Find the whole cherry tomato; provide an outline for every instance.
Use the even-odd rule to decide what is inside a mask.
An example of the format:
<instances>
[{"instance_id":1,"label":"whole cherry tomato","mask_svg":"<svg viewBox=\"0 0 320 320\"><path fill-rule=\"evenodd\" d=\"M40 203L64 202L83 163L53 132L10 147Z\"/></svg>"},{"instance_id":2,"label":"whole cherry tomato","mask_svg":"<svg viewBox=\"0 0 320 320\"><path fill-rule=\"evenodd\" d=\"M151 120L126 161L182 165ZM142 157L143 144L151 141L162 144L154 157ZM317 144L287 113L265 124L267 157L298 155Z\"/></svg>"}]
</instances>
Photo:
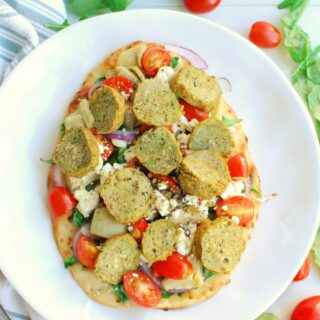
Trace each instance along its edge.
<instances>
[{"instance_id":1,"label":"whole cherry tomato","mask_svg":"<svg viewBox=\"0 0 320 320\"><path fill-rule=\"evenodd\" d=\"M319 320L320 318L320 297L319 295L317 296L313 296L306 299L300 302L295 308L291 316L290 320Z\"/></svg>"},{"instance_id":2,"label":"whole cherry tomato","mask_svg":"<svg viewBox=\"0 0 320 320\"><path fill-rule=\"evenodd\" d=\"M214 10L221 2L221 0L184 0L185 5L189 11L193 12L194 13L205 13Z\"/></svg>"},{"instance_id":3,"label":"whole cherry tomato","mask_svg":"<svg viewBox=\"0 0 320 320\"><path fill-rule=\"evenodd\" d=\"M281 43L282 37L282 36L278 28L271 24L267 22L262 21L258 21L252 25L249 35L249 37L250 41L254 43L256 45L263 48L272 48L276 47Z\"/></svg>"}]
</instances>

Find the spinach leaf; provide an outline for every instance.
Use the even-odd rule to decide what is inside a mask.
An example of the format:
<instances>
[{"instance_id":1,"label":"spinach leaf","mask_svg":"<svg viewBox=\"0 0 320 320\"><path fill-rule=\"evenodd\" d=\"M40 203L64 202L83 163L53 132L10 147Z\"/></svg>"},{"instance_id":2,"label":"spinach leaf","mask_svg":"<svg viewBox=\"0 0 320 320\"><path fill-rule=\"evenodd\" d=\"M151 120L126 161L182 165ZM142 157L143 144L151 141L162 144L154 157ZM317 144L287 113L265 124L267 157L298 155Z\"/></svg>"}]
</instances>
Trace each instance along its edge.
<instances>
[{"instance_id":1,"label":"spinach leaf","mask_svg":"<svg viewBox=\"0 0 320 320\"><path fill-rule=\"evenodd\" d=\"M70 24L68 20L66 18L62 24L45 24L44 26L49 29L57 31L61 30L69 26L70 26Z\"/></svg>"},{"instance_id":2,"label":"spinach leaf","mask_svg":"<svg viewBox=\"0 0 320 320\"><path fill-rule=\"evenodd\" d=\"M254 320L279 320L278 317L277 318L274 314L270 313L264 313L262 314L257 318Z\"/></svg>"},{"instance_id":3,"label":"spinach leaf","mask_svg":"<svg viewBox=\"0 0 320 320\"><path fill-rule=\"evenodd\" d=\"M223 116L222 117L222 122L226 124L229 127L234 126L234 125L243 121L242 119L229 119Z\"/></svg>"},{"instance_id":4,"label":"spinach leaf","mask_svg":"<svg viewBox=\"0 0 320 320\"><path fill-rule=\"evenodd\" d=\"M40 162L41 161L48 164L52 164L55 162L51 159L46 159L40 158Z\"/></svg>"},{"instance_id":5,"label":"spinach leaf","mask_svg":"<svg viewBox=\"0 0 320 320\"><path fill-rule=\"evenodd\" d=\"M88 192L94 189L96 189L94 188L100 184L100 180L98 179L85 186L86 191L88 191Z\"/></svg>"},{"instance_id":6,"label":"spinach leaf","mask_svg":"<svg viewBox=\"0 0 320 320\"><path fill-rule=\"evenodd\" d=\"M64 267L67 268L70 266L71 266L77 263L78 261L78 260L75 256L71 256L67 258L64 261Z\"/></svg>"},{"instance_id":7,"label":"spinach leaf","mask_svg":"<svg viewBox=\"0 0 320 320\"><path fill-rule=\"evenodd\" d=\"M84 224L91 221L92 217L92 215L88 217L87 218L83 216L77 208L75 208L72 217L72 221L75 226L79 228Z\"/></svg>"},{"instance_id":8,"label":"spinach leaf","mask_svg":"<svg viewBox=\"0 0 320 320\"><path fill-rule=\"evenodd\" d=\"M129 299L129 298L126 293L122 284L123 283L118 283L120 284L112 284L111 286L112 292L120 298L120 304L125 304Z\"/></svg>"},{"instance_id":9,"label":"spinach leaf","mask_svg":"<svg viewBox=\"0 0 320 320\"><path fill-rule=\"evenodd\" d=\"M313 244L311 251L313 259L316 265L319 269L320 271L320 227L317 232L316 238Z\"/></svg>"},{"instance_id":10,"label":"spinach leaf","mask_svg":"<svg viewBox=\"0 0 320 320\"><path fill-rule=\"evenodd\" d=\"M161 290L161 294L162 298L166 298L165 299L170 297L175 294L171 293L170 293L163 290Z\"/></svg>"},{"instance_id":11,"label":"spinach leaf","mask_svg":"<svg viewBox=\"0 0 320 320\"><path fill-rule=\"evenodd\" d=\"M170 67L174 68L178 65L179 61L179 57L172 57L170 63Z\"/></svg>"}]
</instances>

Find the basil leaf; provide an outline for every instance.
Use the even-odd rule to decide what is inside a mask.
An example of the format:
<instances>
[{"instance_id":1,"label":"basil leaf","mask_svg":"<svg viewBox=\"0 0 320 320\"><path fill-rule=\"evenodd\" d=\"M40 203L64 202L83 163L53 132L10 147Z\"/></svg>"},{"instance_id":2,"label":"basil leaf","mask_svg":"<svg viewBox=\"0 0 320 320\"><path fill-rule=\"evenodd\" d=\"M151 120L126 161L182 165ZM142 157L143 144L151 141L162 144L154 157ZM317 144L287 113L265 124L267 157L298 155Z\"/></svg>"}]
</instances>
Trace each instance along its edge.
<instances>
[{"instance_id":1,"label":"basil leaf","mask_svg":"<svg viewBox=\"0 0 320 320\"><path fill-rule=\"evenodd\" d=\"M100 184L100 180L98 179L85 186L86 191L88 191L88 192L94 189L96 189L94 188Z\"/></svg>"},{"instance_id":2,"label":"basil leaf","mask_svg":"<svg viewBox=\"0 0 320 320\"><path fill-rule=\"evenodd\" d=\"M313 244L311 251L312 256L314 261L316 265L319 269L320 271L320 228L319 228L316 235L316 238Z\"/></svg>"},{"instance_id":3,"label":"basil leaf","mask_svg":"<svg viewBox=\"0 0 320 320\"><path fill-rule=\"evenodd\" d=\"M165 299L170 297L175 294L171 293L170 293L163 290L161 290L161 294L162 298L163 298Z\"/></svg>"},{"instance_id":4,"label":"basil leaf","mask_svg":"<svg viewBox=\"0 0 320 320\"><path fill-rule=\"evenodd\" d=\"M79 228L84 224L91 221L92 219L92 215L91 215L88 217L84 217L81 213L77 208L75 208L72 217L72 221L75 226Z\"/></svg>"},{"instance_id":5,"label":"basil leaf","mask_svg":"<svg viewBox=\"0 0 320 320\"><path fill-rule=\"evenodd\" d=\"M46 159L40 158L40 162L41 161L48 164L52 164L55 162L51 159Z\"/></svg>"},{"instance_id":6,"label":"basil leaf","mask_svg":"<svg viewBox=\"0 0 320 320\"><path fill-rule=\"evenodd\" d=\"M279 320L278 317L277 318L274 314L270 313L264 313L262 314L257 318L254 320Z\"/></svg>"},{"instance_id":7,"label":"basil leaf","mask_svg":"<svg viewBox=\"0 0 320 320\"><path fill-rule=\"evenodd\" d=\"M66 130L65 125L63 122L60 126L60 133L62 137L64 135Z\"/></svg>"},{"instance_id":8,"label":"basil leaf","mask_svg":"<svg viewBox=\"0 0 320 320\"><path fill-rule=\"evenodd\" d=\"M64 261L64 267L67 268L70 266L71 266L77 263L78 261L78 260L75 256L71 256L67 258Z\"/></svg>"},{"instance_id":9,"label":"basil leaf","mask_svg":"<svg viewBox=\"0 0 320 320\"><path fill-rule=\"evenodd\" d=\"M120 283L118 284L112 284L111 286L112 292L120 298L120 304L125 304L129 299L129 298L124 289L122 284Z\"/></svg>"},{"instance_id":10,"label":"basil leaf","mask_svg":"<svg viewBox=\"0 0 320 320\"><path fill-rule=\"evenodd\" d=\"M229 119L223 116L222 117L222 122L226 124L229 128L230 127L234 125L243 121L242 119Z\"/></svg>"},{"instance_id":11,"label":"basil leaf","mask_svg":"<svg viewBox=\"0 0 320 320\"><path fill-rule=\"evenodd\" d=\"M175 68L179 63L179 57L172 57L170 63L170 67Z\"/></svg>"},{"instance_id":12,"label":"basil leaf","mask_svg":"<svg viewBox=\"0 0 320 320\"><path fill-rule=\"evenodd\" d=\"M105 0L103 1L105 5L105 6L109 8L112 12L122 11L126 9L132 2L134 0Z\"/></svg>"},{"instance_id":13,"label":"basil leaf","mask_svg":"<svg viewBox=\"0 0 320 320\"><path fill-rule=\"evenodd\" d=\"M68 20L66 18L62 24L44 24L45 27L52 30L58 31L63 29L69 26L70 26L70 24Z\"/></svg>"}]
</instances>

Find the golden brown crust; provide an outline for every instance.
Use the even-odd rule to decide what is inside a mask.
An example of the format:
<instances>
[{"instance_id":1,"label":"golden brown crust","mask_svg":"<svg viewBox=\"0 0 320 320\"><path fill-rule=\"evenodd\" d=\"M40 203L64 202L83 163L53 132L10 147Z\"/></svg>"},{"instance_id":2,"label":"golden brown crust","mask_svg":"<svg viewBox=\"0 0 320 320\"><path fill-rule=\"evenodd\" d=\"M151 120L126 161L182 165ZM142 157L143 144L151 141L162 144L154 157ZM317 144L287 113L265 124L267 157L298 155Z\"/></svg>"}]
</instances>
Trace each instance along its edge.
<instances>
[{"instance_id":1,"label":"golden brown crust","mask_svg":"<svg viewBox=\"0 0 320 320\"><path fill-rule=\"evenodd\" d=\"M111 307L128 307L136 305L131 301L127 301L124 305L120 304L120 299L111 291L111 285L103 282L96 277L93 271L82 267L79 263L69 268L69 269L80 287L93 299L98 302ZM230 282L230 275L218 275L206 280L203 286L197 289L190 290L181 296L174 295L166 299L162 299L156 308L167 310L174 309L180 309L188 307L201 302L211 297L225 285ZM86 98L90 87L94 84L96 79L102 76L116 65L119 53L141 42L137 41L115 52L108 57L91 72L69 105L68 113L73 112L78 106L78 98ZM64 260L73 254L71 249L72 243L72 239L76 229L66 215L53 221L53 231L57 245ZM260 181L257 170L248 149L248 140L243 131L241 123L234 126L236 131L234 135L235 145L236 152L244 152L250 165L253 184L260 189ZM235 113L226 101L222 99L220 105L220 116L222 115L229 119L236 119L237 117ZM250 239L254 224L258 216L259 202L256 201L255 217L250 228L244 228L246 242ZM49 174L49 186L52 178ZM149 43L146 45L151 46L156 44Z\"/></svg>"}]
</instances>

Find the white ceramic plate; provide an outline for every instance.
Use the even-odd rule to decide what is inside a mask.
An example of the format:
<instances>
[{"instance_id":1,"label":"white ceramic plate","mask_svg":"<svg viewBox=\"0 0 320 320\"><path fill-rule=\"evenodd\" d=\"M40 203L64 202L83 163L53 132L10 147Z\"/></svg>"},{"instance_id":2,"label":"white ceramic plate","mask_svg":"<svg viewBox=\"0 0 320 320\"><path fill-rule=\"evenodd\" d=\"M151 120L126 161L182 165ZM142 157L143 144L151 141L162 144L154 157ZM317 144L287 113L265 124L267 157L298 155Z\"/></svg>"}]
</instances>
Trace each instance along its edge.
<instances>
[{"instance_id":1,"label":"white ceramic plate","mask_svg":"<svg viewBox=\"0 0 320 320\"><path fill-rule=\"evenodd\" d=\"M44 43L24 60L13 72L2 87L0 94L0 144L1 148L0 167L1 172L0 187L1 218L0 229L0 265L2 270L22 296L47 319L181 319L190 320L207 318L223 320L251 320L265 310L282 292L294 276L310 248L319 220L319 183L320 179L318 145L311 121L303 104L288 82L276 67L262 52L240 36L220 26L197 17L177 12L144 10L105 15L79 23L59 33ZM186 46L198 52L210 65L209 71L219 77L226 77L232 82L232 93L226 93L226 97L244 122L245 129L250 141L250 150L261 174L263 193L277 192L279 196L274 200L262 206L260 217L246 251L234 273L232 283L221 290L215 297L190 309L167 312L139 308L115 310L98 304L87 297L64 268L52 236L51 223L46 204L46 181L49 167L39 161L39 157L50 158L53 150L59 128L68 103L90 70L107 55L121 46L138 39Z\"/></svg>"}]
</instances>

